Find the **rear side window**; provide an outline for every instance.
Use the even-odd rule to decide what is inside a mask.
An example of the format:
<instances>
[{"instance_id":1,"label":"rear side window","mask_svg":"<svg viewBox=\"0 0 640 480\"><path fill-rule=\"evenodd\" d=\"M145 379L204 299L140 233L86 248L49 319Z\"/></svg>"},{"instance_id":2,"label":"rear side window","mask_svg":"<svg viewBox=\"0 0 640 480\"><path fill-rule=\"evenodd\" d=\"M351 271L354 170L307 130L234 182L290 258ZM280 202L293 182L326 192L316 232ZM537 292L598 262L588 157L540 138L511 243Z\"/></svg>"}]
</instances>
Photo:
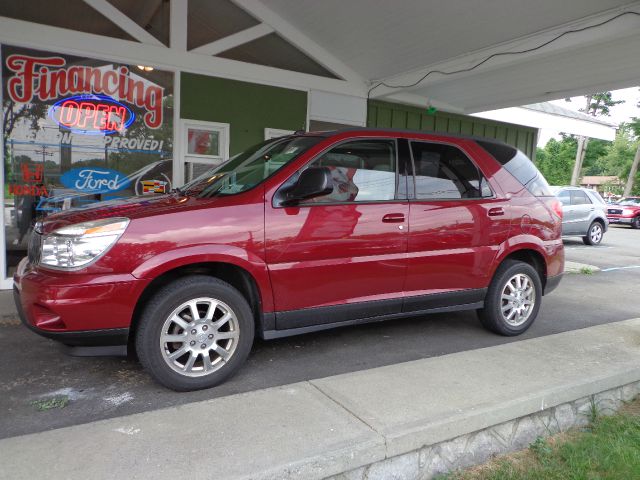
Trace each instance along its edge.
<instances>
[{"instance_id":1,"label":"rear side window","mask_svg":"<svg viewBox=\"0 0 640 480\"><path fill-rule=\"evenodd\" d=\"M547 182L535 166L527 156L516 148L502 144L484 141L477 141L477 143L496 159L501 165L535 196L553 196L551 191Z\"/></svg>"},{"instance_id":2,"label":"rear side window","mask_svg":"<svg viewBox=\"0 0 640 480\"><path fill-rule=\"evenodd\" d=\"M492 197L492 192L476 165L459 149L450 145L422 142L411 142L411 150L413 158L415 175L415 195L417 199L454 199Z\"/></svg>"},{"instance_id":3,"label":"rear side window","mask_svg":"<svg viewBox=\"0 0 640 480\"><path fill-rule=\"evenodd\" d=\"M571 191L571 204L574 205L580 205L589 204L593 203L591 201L583 191L578 190L575 190Z\"/></svg>"},{"instance_id":4,"label":"rear side window","mask_svg":"<svg viewBox=\"0 0 640 480\"><path fill-rule=\"evenodd\" d=\"M606 204L606 203L602 197L597 191L593 190L589 190L587 193L591 200L595 203Z\"/></svg>"}]
</instances>

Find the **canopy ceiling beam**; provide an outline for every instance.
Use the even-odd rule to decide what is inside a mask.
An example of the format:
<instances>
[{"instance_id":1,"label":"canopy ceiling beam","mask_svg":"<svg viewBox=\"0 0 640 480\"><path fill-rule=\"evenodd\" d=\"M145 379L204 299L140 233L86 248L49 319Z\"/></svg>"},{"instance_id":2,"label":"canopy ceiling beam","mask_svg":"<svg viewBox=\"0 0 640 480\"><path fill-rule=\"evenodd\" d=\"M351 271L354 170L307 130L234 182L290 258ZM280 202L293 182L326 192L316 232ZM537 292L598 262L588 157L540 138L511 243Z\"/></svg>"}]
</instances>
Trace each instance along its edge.
<instances>
[{"instance_id":1,"label":"canopy ceiling beam","mask_svg":"<svg viewBox=\"0 0 640 480\"><path fill-rule=\"evenodd\" d=\"M142 43L153 45L164 46L164 44L126 15L111 4L106 0L84 0L85 3L93 8L132 37Z\"/></svg>"},{"instance_id":2,"label":"canopy ceiling beam","mask_svg":"<svg viewBox=\"0 0 640 480\"><path fill-rule=\"evenodd\" d=\"M270 26L262 23L220 39L193 49L189 52L207 55L216 55L223 52L247 43L272 33L275 30Z\"/></svg>"},{"instance_id":3,"label":"canopy ceiling beam","mask_svg":"<svg viewBox=\"0 0 640 480\"><path fill-rule=\"evenodd\" d=\"M346 81L232 60L219 57L207 56L174 50L162 45L152 45L39 24L0 16L0 42L29 48L42 49L45 44L47 49L76 55L121 62L136 65L148 65L171 71L181 71L232 79L306 91L313 89L363 97L367 94L363 83L356 84Z\"/></svg>"},{"instance_id":4,"label":"canopy ceiling beam","mask_svg":"<svg viewBox=\"0 0 640 480\"><path fill-rule=\"evenodd\" d=\"M232 0L235 4L260 21L272 27L274 31L300 50L338 77L350 82L363 83L363 78L355 71L345 64L334 55L311 39L296 27L285 20L258 0Z\"/></svg>"},{"instance_id":5,"label":"canopy ceiling beam","mask_svg":"<svg viewBox=\"0 0 640 480\"><path fill-rule=\"evenodd\" d=\"M185 52L187 49L187 29L188 7L188 0L171 0L170 7L170 48Z\"/></svg>"}]
</instances>

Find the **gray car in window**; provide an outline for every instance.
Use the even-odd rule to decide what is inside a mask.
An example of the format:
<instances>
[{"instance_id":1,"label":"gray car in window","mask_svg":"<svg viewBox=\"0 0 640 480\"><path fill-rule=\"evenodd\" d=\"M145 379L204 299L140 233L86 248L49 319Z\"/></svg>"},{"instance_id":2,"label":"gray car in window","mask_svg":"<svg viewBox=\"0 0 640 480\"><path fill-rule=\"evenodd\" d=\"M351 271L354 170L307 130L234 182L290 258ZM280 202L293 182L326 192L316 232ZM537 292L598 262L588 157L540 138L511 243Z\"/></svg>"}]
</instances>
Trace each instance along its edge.
<instances>
[{"instance_id":1,"label":"gray car in window","mask_svg":"<svg viewBox=\"0 0 640 480\"><path fill-rule=\"evenodd\" d=\"M580 187L564 186L554 186L550 188L561 202L563 213L562 232L563 236L581 236L585 245L600 245L609 224L606 214L606 203L597 191Z\"/></svg>"}]
</instances>

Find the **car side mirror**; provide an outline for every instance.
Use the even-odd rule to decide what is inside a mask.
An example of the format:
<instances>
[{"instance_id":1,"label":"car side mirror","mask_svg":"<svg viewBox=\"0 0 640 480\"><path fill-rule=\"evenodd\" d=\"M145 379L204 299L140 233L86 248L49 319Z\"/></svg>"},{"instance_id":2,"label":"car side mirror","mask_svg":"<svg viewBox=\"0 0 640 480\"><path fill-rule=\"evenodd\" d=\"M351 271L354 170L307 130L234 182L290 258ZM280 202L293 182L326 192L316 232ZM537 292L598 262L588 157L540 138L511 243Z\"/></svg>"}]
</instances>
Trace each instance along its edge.
<instances>
[{"instance_id":1,"label":"car side mirror","mask_svg":"<svg viewBox=\"0 0 640 480\"><path fill-rule=\"evenodd\" d=\"M300 201L328 194L333 191L333 180L329 168L325 167L311 167L301 172L297 181L291 188L287 190L283 205L294 205Z\"/></svg>"}]
</instances>

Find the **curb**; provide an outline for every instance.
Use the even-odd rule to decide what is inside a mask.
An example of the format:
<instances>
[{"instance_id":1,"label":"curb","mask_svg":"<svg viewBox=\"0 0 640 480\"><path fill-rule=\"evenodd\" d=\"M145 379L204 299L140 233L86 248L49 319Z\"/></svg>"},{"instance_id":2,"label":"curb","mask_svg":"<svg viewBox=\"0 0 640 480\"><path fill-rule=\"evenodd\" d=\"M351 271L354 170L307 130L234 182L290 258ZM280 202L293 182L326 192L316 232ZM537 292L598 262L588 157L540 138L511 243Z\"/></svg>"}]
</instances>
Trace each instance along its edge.
<instances>
[{"instance_id":1,"label":"curb","mask_svg":"<svg viewBox=\"0 0 640 480\"><path fill-rule=\"evenodd\" d=\"M640 393L640 318L542 337L303 382L54 430L0 440L0 466L14 480L61 478L71 480L124 478L137 479L173 479L178 475L198 479L221 478L239 480L365 480L396 478L426 479L435 474L484 462L490 455L522 448L547 431L560 431L585 422L592 401L613 412L623 401Z\"/></svg>"}]
</instances>

